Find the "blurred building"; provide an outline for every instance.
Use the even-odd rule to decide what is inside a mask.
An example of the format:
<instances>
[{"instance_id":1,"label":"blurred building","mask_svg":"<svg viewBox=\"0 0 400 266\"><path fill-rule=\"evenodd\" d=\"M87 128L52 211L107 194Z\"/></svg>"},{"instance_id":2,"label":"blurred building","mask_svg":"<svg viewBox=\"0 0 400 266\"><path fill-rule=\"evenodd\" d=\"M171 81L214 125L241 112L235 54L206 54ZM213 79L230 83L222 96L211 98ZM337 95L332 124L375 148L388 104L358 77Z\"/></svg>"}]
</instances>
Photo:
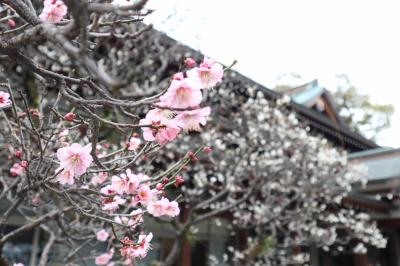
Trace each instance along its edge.
<instances>
[{"instance_id":1,"label":"blurred building","mask_svg":"<svg viewBox=\"0 0 400 266\"><path fill-rule=\"evenodd\" d=\"M334 125L334 129L337 133L336 137L330 136L331 141L349 152L348 158L351 163L356 164L361 164L365 169L365 177L368 181L366 186L361 186L356 188L351 192L346 200L347 203L359 208L366 210L370 213L388 239L388 244L386 249L376 249L368 246L368 253L363 255L345 254L332 252L328 253L321 250L313 249L311 265L316 266L395 266L400 265L400 149L396 149L379 147L358 134L350 132L347 126L340 117L330 94L328 91L319 85L317 79L301 86L281 91L290 96L293 101L309 109L319 116L324 116L326 125ZM358 149L347 143L357 144ZM321 127L315 127L316 130L321 131Z\"/></svg>"}]
</instances>

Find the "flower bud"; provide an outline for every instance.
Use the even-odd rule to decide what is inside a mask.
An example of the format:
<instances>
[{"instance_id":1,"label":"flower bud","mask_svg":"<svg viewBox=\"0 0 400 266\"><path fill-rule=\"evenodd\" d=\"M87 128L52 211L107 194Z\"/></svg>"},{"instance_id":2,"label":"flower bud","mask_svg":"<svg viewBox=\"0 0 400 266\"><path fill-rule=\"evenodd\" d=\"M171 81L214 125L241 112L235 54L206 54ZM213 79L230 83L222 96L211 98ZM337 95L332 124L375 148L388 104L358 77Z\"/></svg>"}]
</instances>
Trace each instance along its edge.
<instances>
[{"instance_id":1,"label":"flower bud","mask_svg":"<svg viewBox=\"0 0 400 266\"><path fill-rule=\"evenodd\" d=\"M212 148L208 146L204 146L206 147L203 147L202 151L205 153L210 153L212 150Z\"/></svg>"},{"instance_id":2,"label":"flower bud","mask_svg":"<svg viewBox=\"0 0 400 266\"><path fill-rule=\"evenodd\" d=\"M16 22L12 19L8 19L7 23L9 27L10 28L14 28L16 26Z\"/></svg>"},{"instance_id":3,"label":"flower bud","mask_svg":"<svg viewBox=\"0 0 400 266\"><path fill-rule=\"evenodd\" d=\"M190 150L187 154L191 161L194 162L198 160L197 156L191 151Z\"/></svg>"},{"instance_id":4,"label":"flower bud","mask_svg":"<svg viewBox=\"0 0 400 266\"><path fill-rule=\"evenodd\" d=\"M27 112L18 112L17 114L18 118L22 118L21 119L25 118L27 114L25 113Z\"/></svg>"},{"instance_id":5,"label":"flower bud","mask_svg":"<svg viewBox=\"0 0 400 266\"><path fill-rule=\"evenodd\" d=\"M23 151L17 150L15 152L15 157L20 158L21 158L23 153L21 152Z\"/></svg>"},{"instance_id":6,"label":"flower bud","mask_svg":"<svg viewBox=\"0 0 400 266\"><path fill-rule=\"evenodd\" d=\"M32 205L36 205L35 206L39 205L40 201L40 200L39 196L36 195L32 197L31 200Z\"/></svg>"},{"instance_id":7,"label":"flower bud","mask_svg":"<svg viewBox=\"0 0 400 266\"><path fill-rule=\"evenodd\" d=\"M24 168L26 168L28 166L28 162L26 160L22 160L20 163L20 165Z\"/></svg>"},{"instance_id":8,"label":"flower bud","mask_svg":"<svg viewBox=\"0 0 400 266\"><path fill-rule=\"evenodd\" d=\"M175 177L175 181L174 184L177 188L180 184L184 183L184 180L182 176L178 175Z\"/></svg>"},{"instance_id":9,"label":"flower bud","mask_svg":"<svg viewBox=\"0 0 400 266\"><path fill-rule=\"evenodd\" d=\"M185 65L188 67L192 67L196 65L196 61L192 58L186 58L184 61Z\"/></svg>"},{"instance_id":10,"label":"flower bud","mask_svg":"<svg viewBox=\"0 0 400 266\"><path fill-rule=\"evenodd\" d=\"M39 117L40 115L39 111L38 110L34 108L30 108L29 111L29 112L32 116Z\"/></svg>"},{"instance_id":11,"label":"flower bud","mask_svg":"<svg viewBox=\"0 0 400 266\"><path fill-rule=\"evenodd\" d=\"M68 121L73 121L75 119L76 115L74 113L70 112L64 115L64 119Z\"/></svg>"}]
</instances>

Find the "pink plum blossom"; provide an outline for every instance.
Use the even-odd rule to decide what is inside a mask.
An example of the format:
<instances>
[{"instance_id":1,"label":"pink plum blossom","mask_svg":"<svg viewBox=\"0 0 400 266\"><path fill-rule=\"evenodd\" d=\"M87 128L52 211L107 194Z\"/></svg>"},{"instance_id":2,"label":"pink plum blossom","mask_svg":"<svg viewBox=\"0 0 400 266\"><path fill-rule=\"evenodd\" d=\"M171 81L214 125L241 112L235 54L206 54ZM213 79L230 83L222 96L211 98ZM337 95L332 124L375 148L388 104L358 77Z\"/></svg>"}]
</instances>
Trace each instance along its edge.
<instances>
[{"instance_id":1,"label":"pink plum blossom","mask_svg":"<svg viewBox=\"0 0 400 266\"><path fill-rule=\"evenodd\" d=\"M39 205L40 201L40 199L39 195L34 195L31 199L31 201L32 205L36 205L35 206Z\"/></svg>"},{"instance_id":2,"label":"pink plum blossom","mask_svg":"<svg viewBox=\"0 0 400 266\"><path fill-rule=\"evenodd\" d=\"M147 212L155 217L159 217L165 214L165 210L168 206L169 204L169 200L165 198L163 198L157 201L151 202L147 205Z\"/></svg>"},{"instance_id":3,"label":"pink plum blossom","mask_svg":"<svg viewBox=\"0 0 400 266\"><path fill-rule=\"evenodd\" d=\"M147 185L141 185L138 191L138 196L140 201L145 202L147 202L150 197L151 191L150 187Z\"/></svg>"},{"instance_id":4,"label":"pink plum blossom","mask_svg":"<svg viewBox=\"0 0 400 266\"><path fill-rule=\"evenodd\" d=\"M149 111L146 115L146 118L152 120L159 121L163 121L165 122L171 119L175 116L175 113L172 111L167 109L159 108L155 108L150 110ZM156 106L165 107L167 106L165 104L160 102L160 103L156 104L158 105Z\"/></svg>"},{"instance_id":5,"label":"pink plum blossom","mask_svg":"<svg viewBox=\"0 0 400 266\"><path fill-rule=\"evenodd\" d=\"M102 210L109 211L114 211L118 209L119 207L119 205L121 205L125 204L126 200L118 196L116 196L112 197L104 198L102 202L103 205Z\"/></svg>"},{"instance_id":6,"label":"pink plum blossom","mask_svg":"<svg viewBox=\"0 0 400 266\"><path fill-rule=\"evenodd\" d=\"M22 167L19 163L15 163L10 170L11 175L14 176L22 176L24 172L24 167Z\"/></svg>"},{"instance_id":7,"label":"pink plum blossom","mask_svg":"<svg viewBox=\"0 0 400 266\"><path fill-rule=\"evenodd\" d=\"M178 203L175 201L170 201L165 209L165 213L164 214L171 217L174 217L179 215L180 211Z\"/></svg>"},{"instance_id":8,"label":"pink plum blossom","mask_svg":"<svg viewBox=\"0 0 400 266\"><path fill-rule=\"evenodd\" d=\"M217 83L222 81L223 73L223 66L213 60L206 57L205 57L203 61L200 65L200 67L197 67L187 71L187 75L189 78L198 79L201 84L202 88L209 88L215 86Z\"/></svg>"},{"instance_id":9,"label":"pink plum blossom","mask_svg":"<svg viewBox=\"0 0 400 266\"><path fill-rule=\"evenodd\" d=\"M69 130L67 129L65 129L61 131L58 135L60 142L65 142L66 140L66 138L69 134Z\"/></svg>"},{"instance_id":10,"label":"pink plum blossom","mask_svg":"<svg viewBox=\"0 0 400 266\"><path fill-rule=\"evenodd\" d=\"M127 237L126 237L122 240L123 244L123 246L120 250L121 256L128 258L135 258L137 257L142 258L146 257L147 253L150 248L150 242L153 238L153 234L149 233L148 235L141 234L138 239L137 244L135 243Z\"/></svg>"},{"instance_id":11,"label":"pink plum blossom","mask_svg":"<svg viewBox=\"0 0 400 266\"><path fill-rule=\"evenodd\" d=\"M147 253L150 248L150 241L152 240L153 236L152 232L147 235L141 234L138 239L139 246L136 246L135 250L132 252L132 256L134 257L138 257L142 258L146 257Z\"/></svg>"},{"instance_id":12,"label":"pink plum blossom","mask_svg":"<svg viewBox=\"0 0 400 266\"><path fill-rule=\"evenodd\" d=\"M123 193L130 194L135 193L137 189L139 186L140 182L137 176L133 174L132 173L130 169L127 169L125 173L120 174L120 176L113 176L112 179L112 185L115 190L118 194L125 194Z\"/></svg>"},{"instance_id":13,"label":"pink plum blossom","mask_svg":"<svg viewBox=\"0 0 400 266\"><path fill-rule=\"evenodd\" d=\"M107 195L114 195L116 193L115 188L111 185L107 185L102 188L100 190L101 193Z\"/></svg>"},{"instance_id":14,"label":"pink plum blossom","mask_svg":"<svg viewBox=\"0 0 400 266\"><path fill-rule=\"evenodd\" d=\"M126 178L122 178L118 176L112 176L111 181L112 179L112 185L115 190L118 194L124 194L127 181Z\"/></svg>"},{"instance_id":15,"label":"pink plum blossom","mask_svg":"<svg viewBox=\"0 0 400 266\"><path fill-rule=\"evenodd\" d=\"M188 111L184 111L178 114L174 119L179 126L185 131L200 131L200 125L205 125L206 123L206 118L210 115L211 109L208 107L204 107L206 108L202 108L194 110Z\"/></svg>"},{"instance_id":16,"label":"pink plum blossom","mask_svg":"<svg viewBox=\"0 0 400 266\"><path fill-rule=\"evenodd\" d=\"M128 145L128 150L131 150L132 151L137 149L141 143L141 140L140 139L135 137L131 137L129 140Z\"/></svg>"},{"instance_id":17,"label":"pink plum blossom","mask_svg":"<svg viewBox=\"0 0 400 266\"><path fill-rule=\"evenodd\" d=\"M108 252L104 253L100 255L95 258L95 264L98 265L107 265L109 263L113 256L114 252L115 251L111 250Z\"/></svg>"},{"instance_id":18,"label":"pink plum blossom","mask_svg":"<svg viewBox=\"0 0 400 266\"><path fill-rule=\"evenodd\" d=\"M73 185L74 183L74 174L72 171L68 170L63 170L57 175L56 180L57 181L62 185L68 184L69 185ZM61 167L60 167L56 169L56 173L60 171L63 168Z\"/></svg>"},{"instance_id":19,"label":"pink plum blossom","mask_svg":"<svg viewBox=\"0 0 400 266\"><path fill-rule=\"evenodd\" d=\"M107 180L108 176L108 173L106 172L100 172L98 173L93 175L93 176L90 182L95 186L96 186L103 183Z\"/></svg>"},{"instance_id":20,"label":"pink plum blossom","mask_svg":"<svg viewBox=\"0 0 400 266\"><path fill-rule=\"evenodd\" d=\"M194 79L185 78L182 80L172 80L171 84L166 93L160 97L160 101L169 107L174 108L185 108L197 106L201 103L202 99L202 94L200 88L200 84Z\"/></svg>"},{"instance_id":21,"label":"pink plum blossom","mask_svg":"<svg viewBox=\"0 0 400 266\"><path fill-rule=\"evenodd\" d=\"M157 141L161 145L162 145L176 138L177 134L179 133L180 129L175 123L174 121L165 119L159 120L156 118L148 117L150 118L145 118L140 120L139 123L141 125L151 125L154 127L142 127L143 133L143 138L147 141Z\"/></svg>"},{"instance_id":22,"label":"pink plum blossom","mask_svg":"<svg viewBox=\"0 0 400 266\"><path fill-rule=\"evenodd\" d=\"M122 257L131 257L132 255L132 253L135 247L134 244L135 244L129 237L125 237L120 241L124 244L123 245L120 250L120 253Z\"/></svg>"},{"instance_id":23,"label":"pink plum blossom","mask_svg":"<svg viewBox=\"0 0 400 266\"><path fill-rule=\"evenodd\" d=\"M140 204L140 199L138 195L135 196L131 198L131 203L130 203L132 207L136 207L139 202Z\"/></svg>"},{"instance_id":24,"label":"pink plum blossom","mask_svg":"<svg viewBox=\"0 0 400 266\"><path fill-rule=\"evenodd\" d=\"M70 146L65 147L57 149L57 157L60 162L60 167L66 170L73 172L75 176L79 176L85 173L88 167L89 167L93 160L92 156L90 155L91 149L90 144L83 147L79 143L74 143Z\"/></svg>"},{"instance_id":25,"label":"pink plum blossom","mask_svg":"<svg viewBox=\"0 0 400 266\"><path fill-rule=\"evenodd\" d=\"M151 202L147 205L147 212L155 217L159 217L165 215L172 217L179 215L180 211L178 203L176 201L172 201L170 202L167 198L163 198L157 201Z\"/></svg>"},{"instance_id":26,"label":"pink plum blossom","mask_svg":"<svg viewBox=\"0 0 400 266\"><path fill-rule=\"evenodd\" d=\"M28 166L28 161L24 160L23 159L20 163L20 164L23 168L27 168Z\"/></svg>"},{"instance_id":27,"label":"pink plum blossom","mask_svg":"<svg viewBox=\"0 0 400 266\"><path fill-rule=\"evenodd\" d=\"M0 108L6 107L7 106L11 104L10 95L9 93L2 91L0 91Z\"/></svg>"},{"instance_id":28,"label":"pink plum blossom","mask_svg":"<svg viewBox=\"0 0 400 266\"><path fill-rule=\"evenodd\" d=\"M109 197L103 197L102 201L102 205L103 205L102 209L106 211L114 211L118 209L119 207L119 205L121 205L125 204L126 200L116 195L117 196L113 196L116 192L114 187L112 185L108 185L104 187L99 191L103 194L110 195Z\"/></svg>"},{"instance_id":29,"label":"pink plum blossom","mask_svg":"<svg viewBox=\"0 0 400 266\"><path fill-rule=\"evenodd\" d=\"M154 189L150 189L150 187L149 186L144 184L139 187L137 196L138 196L139 201L143 204L148 204L148 203L156 200L157 198L158 191Z\"/></svg>"},{"instance_id":30,"label":"pink plum blossom","mask_svg":"<svg viewBox=\"0 0 400 266\"><path fill-rule=\"evenodd\" d=\"M104 242L105 241L109 238L109 233L104 229L102 229L96 233L96 236L97 240Z\"/></svg>"},{"instance_id":31,"label":"pink plum blossom","mask_svg":"<svg viewBox=\"0 0 400 266\"><path fill-rule=\"evenodd\" d=\"M39 16L39 18L43 21L53 23L60 22L62 19L67 13L67 7L62 0L45 0L44 3L44 7L42 12Z\"/></svg>"}]
</instances>

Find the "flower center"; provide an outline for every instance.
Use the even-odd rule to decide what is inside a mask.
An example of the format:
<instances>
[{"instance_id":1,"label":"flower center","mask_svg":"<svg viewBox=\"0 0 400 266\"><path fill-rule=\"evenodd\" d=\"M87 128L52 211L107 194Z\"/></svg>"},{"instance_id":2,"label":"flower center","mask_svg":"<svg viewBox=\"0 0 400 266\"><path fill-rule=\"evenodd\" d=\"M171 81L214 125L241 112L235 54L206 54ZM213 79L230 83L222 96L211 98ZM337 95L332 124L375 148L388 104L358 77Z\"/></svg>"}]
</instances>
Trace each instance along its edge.
<instances>
[{"instance_id":1,"label":"flower center","mask_svg":"<svg viewBox=\"0 0 400 266\"><path fill-rule=\"evenodd\" d=\"M79 154L74 154L71 158L72 163L75 164L79 164L81 160L80 161L80 157Z\"/></svg>"},{"instance_id":2,"label":"flower center","mask_svg":"<svg viewBox=\"0 0 400 266\"><path fill-rule=\"evenodd\" d=\"M201 75L202 79L208 83L210 79L209 71L201 71Z\"/></svg>"},{"instance_id":3,"label":"flower center","mask_svg":"<svg viewBox=\"0 0 400 266\"><path fill-rule=\"evenodd\" d=\"M177 96L181 102L182 101L183 101L187 99L188 97L188 89L184 87L179 87L177 90Z\"/></svg>"},{"instance_id":4,"label":"flower center","mask_svg":"<svg viewBox=\"0 0 400 266\"><path fill-rule=\"evenodd\" d=\"M152 128L152 133L154 136L160 132L161 130L166 128L166 126L161 124L161 121L152 121L152 125L156 127L154 128Z\"/></svg>"},{"instance_id":5,"label":"flower center","mask_svg":"<svg viewBox=\"0 0 400 266\"><path fill-rule=\"evenodd\" d=\"M103 200L103 204L107 204L115 202L114 201L113 197L107 197L109 198L104 198Z\"/></svg>"},{"instance_id":6,"label":"flower center","mask_svg":"<svg viewBox=\"0 0 400 266\"><path fill-rule=\"evenodd\" d=\"M139 193L139 197L142 199L147 197L147 192L145 191L140 191Z\"/></svg>"}]
</instances>

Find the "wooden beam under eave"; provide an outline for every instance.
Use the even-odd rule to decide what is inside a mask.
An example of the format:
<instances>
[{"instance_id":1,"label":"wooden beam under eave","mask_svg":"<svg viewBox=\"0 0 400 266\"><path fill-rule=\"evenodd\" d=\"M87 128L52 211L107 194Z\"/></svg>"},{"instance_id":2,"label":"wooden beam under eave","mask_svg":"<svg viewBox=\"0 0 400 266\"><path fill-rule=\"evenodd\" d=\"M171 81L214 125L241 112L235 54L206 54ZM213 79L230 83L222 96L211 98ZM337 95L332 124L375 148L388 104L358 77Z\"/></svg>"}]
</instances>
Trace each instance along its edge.
<instances>
[{"instance_id":1,"label":"wooden beam under eave","mask_svg":"<svg viewBox=\"0 0 400 266\"><path fill-rule=\"evenodd\" d=\"M371 199L365 196L358 194L352 193L343 199L343 202L352 205L359 206L359 207L383 213L389 213L393 210L397 208L397 207L390 203L384 202L377 200Z\"/></svg>"},{"instance_id":2,"label":"wooden beam under eave","mask_svg":"<svg viewBox=\"0 0 400 266\"><path fill-rule=\"evenodd\" d=\"M400 179L398 178L394 178L396 179L392 179L381 182L374 182L374 184L369 184L364 188L359 188L352 191L358 194L373 194L388 193L392 191L394 189L400 188Z\"/></svg>"}]
</instances>

